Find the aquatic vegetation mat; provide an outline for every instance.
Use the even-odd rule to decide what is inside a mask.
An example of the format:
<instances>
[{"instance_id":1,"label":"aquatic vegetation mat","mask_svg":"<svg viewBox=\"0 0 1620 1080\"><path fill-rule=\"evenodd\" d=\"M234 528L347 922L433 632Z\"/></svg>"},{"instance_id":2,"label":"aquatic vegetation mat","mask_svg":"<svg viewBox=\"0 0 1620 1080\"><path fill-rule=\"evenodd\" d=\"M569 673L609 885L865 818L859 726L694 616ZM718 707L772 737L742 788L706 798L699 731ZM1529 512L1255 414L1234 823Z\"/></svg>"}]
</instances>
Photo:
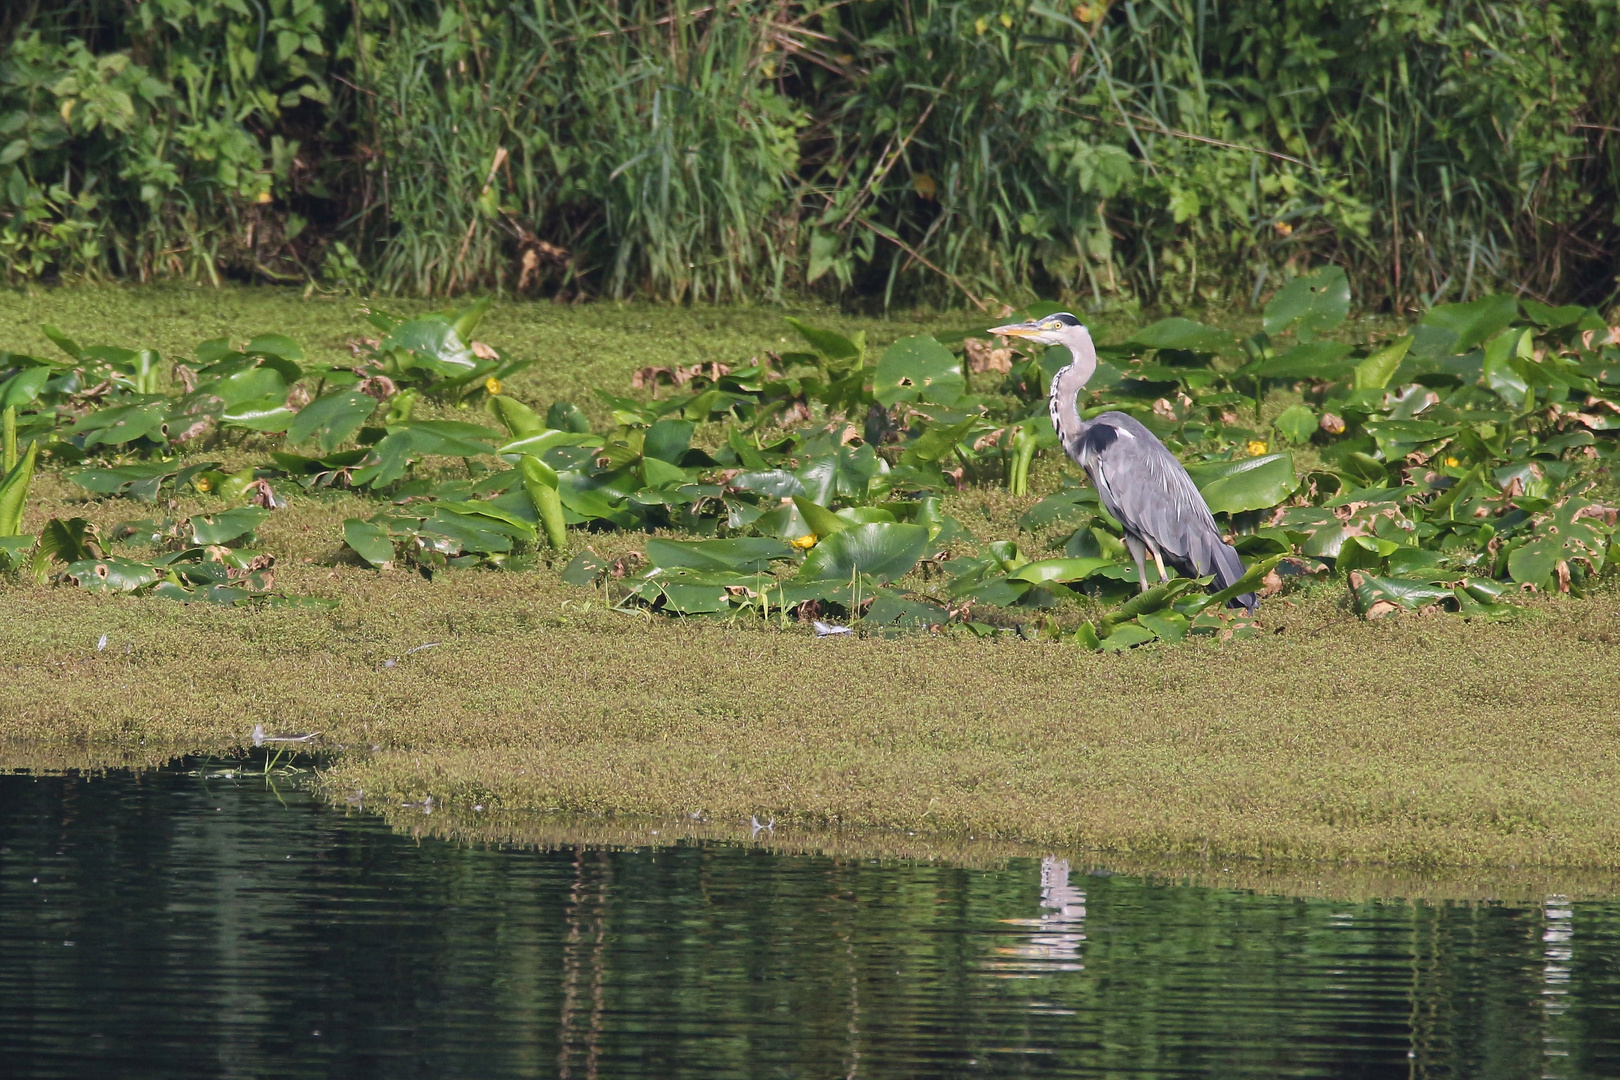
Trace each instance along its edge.
<instances>
[{"instance_id":1,"label":"aquatic vegetation mat","mask_svg":"<svg viewBox=\"0 0 1620 1080\"><path fill-rule=\"evenodd\" d=\"M1483 865L1609 865L1619 813L1607 791L1612 644L1614 342L1592 315L1507 300L1459 312L1439 307L1408 334L1322 351L1337 306L1242 336L1180 318L1118 334L1086 409L1121 408L1151 425L1186 463L1268 596L1253 620L1190 578L1141 594L1116 529L1050 442L1041 395L1056 358L919 325L870 347L855 324L750 331L758 348L729 364L670 347L620 366L616 388L580 395L567 333L521 350L483 342L495 309L382 316L308 345L293 334L230 337L181 363L76 343L3 359L16 458L0 491L6 734L44 740L242 741L255 726L376 755L345 760L335 778L393 797L594 813L689 814L967 834L1117 851ZM258 391L264 424L220 402Z\"/></svg>"}]
</instances>

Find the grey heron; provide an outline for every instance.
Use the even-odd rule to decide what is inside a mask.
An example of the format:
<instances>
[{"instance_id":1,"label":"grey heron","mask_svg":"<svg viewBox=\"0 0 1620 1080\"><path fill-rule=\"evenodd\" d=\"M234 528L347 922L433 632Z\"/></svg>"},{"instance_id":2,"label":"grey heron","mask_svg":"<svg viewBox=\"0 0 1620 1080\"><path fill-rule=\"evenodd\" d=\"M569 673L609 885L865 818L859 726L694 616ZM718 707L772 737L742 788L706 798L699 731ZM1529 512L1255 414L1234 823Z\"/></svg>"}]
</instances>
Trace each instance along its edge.
<instances>
[{"instance_id":1,"label":"grey heron","mask_svg":"<svg viewBox=\"0 0 1620 1080\"><path fill-rule=\"evenodd\" d=\"M1190 578L1214 574L1214 588L1222 590L1240 580L1245 569L1236 551L1223 540L1206 502L1181 463L1141 422L1120 411L1103 412L1090 421L1082 419L1077 398L1096 370L1097 354L1088 330L1073 314L1062 312L1027 322L994 327L989 333L1068 348L1073 360L1050 380L1049 407L1054 429L1066 454L1084 469L1103 505L1124 527L1124 544L1135 562L1142 591L1149 589L1145 558L1151 553L1161 581L1169 581L1166 563ZM1254 612L1259 605L1255 593L1242 594L1232 602Z\"/></svg>"}]
</instances>

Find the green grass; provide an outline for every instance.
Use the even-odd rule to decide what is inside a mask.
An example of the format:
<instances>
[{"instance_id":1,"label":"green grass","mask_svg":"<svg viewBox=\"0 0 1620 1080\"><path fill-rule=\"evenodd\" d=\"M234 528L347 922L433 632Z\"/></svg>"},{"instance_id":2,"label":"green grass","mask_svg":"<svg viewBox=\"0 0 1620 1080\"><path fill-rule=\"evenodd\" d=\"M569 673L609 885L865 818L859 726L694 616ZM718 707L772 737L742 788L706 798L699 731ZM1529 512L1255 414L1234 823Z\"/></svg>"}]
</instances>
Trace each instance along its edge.
<instances>
[{"instance_id":1,"label":"green grass","mask_svg":"<svg viewBox=\"0 0 1620 1080\"><path fill-rule=\"evenodd\" d=\"M333 612L235 610L83 594L70 589L0 583L0 764L32 768L150 763L169 751L239 746L258 722L274 733L318 732L334 756L322 782L338 800L360 791L374 807L432 796L467 821L473 805L501 808L509 840L523 809L708 821L729 828L754 816L787 827L836 827L855 850L945 852L1008 843L1105 851L1120 860L1286 860L1408 867L1617 867L1620 809L1613 708L1620 594L1534 599L1522 617L1490 624L1442 616L1366 624L1348 612L1342 586L1322 585L1266 603L1263 638L1092 655L1061 641L949 634L815 639L809 630L629 615L604 608L598 593L561 585L554 568L525 573L380 574L341 556L340 522L365 504L349 494L306 495L286 484L291 505L260 529L262 546L278 555L277 589L339 600ZM738 359L781 342L778 311L504 304L480 336L543 362L514 382L513 393L539 404L598 385L621 391L640 364ZM335 352L358 327L351 301L298 301L296 294L166 289L65 291L0 298L13 349L43 349L32 325L51 320L86 341L152 344L175 353L218 333L289 332L315 354ZM117 500L96 503L48 469L40 476L24 527L70 512L106 523L151 511ZM1016 535L1015 514L1035 500L970 489L949 506L985 536ZM957 324L860 321L817 313L819 321L885 338ZM599 551L631 550L640 538L611 534L588 538ZM1059 468L1047 460L1035 485L1050 490Z\"/></svg>"}]
</instances>

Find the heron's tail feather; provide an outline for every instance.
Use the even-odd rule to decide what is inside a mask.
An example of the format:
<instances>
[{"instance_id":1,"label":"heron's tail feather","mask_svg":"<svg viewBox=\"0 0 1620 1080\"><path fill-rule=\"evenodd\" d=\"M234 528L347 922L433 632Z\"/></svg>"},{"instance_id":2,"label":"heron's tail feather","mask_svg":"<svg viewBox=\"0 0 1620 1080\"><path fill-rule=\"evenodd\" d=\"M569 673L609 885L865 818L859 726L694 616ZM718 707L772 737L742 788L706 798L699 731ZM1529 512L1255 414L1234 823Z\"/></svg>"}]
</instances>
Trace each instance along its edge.
<instances>
[{"instance_id":1,"label":"heron's tail feather","mask_svg":"<svg viewBox=\"0 0 1620 1080\"><path fill-rule=\"evenodd\" d=\"M1245 567L1235 550L1220 539L1218 535L1212 534L1207 538L1209 561L1206 565L1212 565L1215 577L1214 586L1217 591L1225 589L1236 583L1245 574ZM1258 597L1253 591L1238 596L1231 602L1232 606L1243 606L1251 615L1258 609Z\"/></svg>"}]
</instances>

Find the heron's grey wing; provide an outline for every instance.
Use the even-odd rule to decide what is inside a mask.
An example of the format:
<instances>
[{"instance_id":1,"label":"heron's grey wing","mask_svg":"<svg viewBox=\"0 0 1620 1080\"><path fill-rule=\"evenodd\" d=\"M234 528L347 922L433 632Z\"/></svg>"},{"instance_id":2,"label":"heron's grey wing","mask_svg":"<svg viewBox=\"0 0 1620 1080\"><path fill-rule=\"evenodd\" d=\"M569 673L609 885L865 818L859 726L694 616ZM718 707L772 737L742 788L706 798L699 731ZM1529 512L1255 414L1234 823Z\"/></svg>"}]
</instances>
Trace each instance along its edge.
<instances>
[{"instance_id":1,"label":"heron's grey wing","mask_svg":"<svg viewBox=\"0 0 1620 1080\"><path fill-rule=\"evenodd\" d=\"M1224 542L1205 501L1181 463L1147 428L1126 413L1110 412L1099 415L1069 450L1089 475L1105 508L1129 531L1151 543L1177 570L1194 577L1214 573L1218 589L1238 581L1245 569L1235 550ZM1248 593L1237 601L1253 610L1257 600Z\"/></svg>"},{"instance_id":2,"label":"heron's grey wing","mask_svg":"<svg viewBox=\"0 0 1620 1080\"><path fill-rule=\"evenodd\" d=\"M1102 504L1129 530L1146 539L1172 560L1196 566L1200 574L1210 572L1202 557L1208 537L1219 535L1208 507L1182 465L1160 441L1138 421L1124 413L1110 412L1098 416L1079 442L1081 463L1097 487Z\"/></svg>"}]
</instances>

